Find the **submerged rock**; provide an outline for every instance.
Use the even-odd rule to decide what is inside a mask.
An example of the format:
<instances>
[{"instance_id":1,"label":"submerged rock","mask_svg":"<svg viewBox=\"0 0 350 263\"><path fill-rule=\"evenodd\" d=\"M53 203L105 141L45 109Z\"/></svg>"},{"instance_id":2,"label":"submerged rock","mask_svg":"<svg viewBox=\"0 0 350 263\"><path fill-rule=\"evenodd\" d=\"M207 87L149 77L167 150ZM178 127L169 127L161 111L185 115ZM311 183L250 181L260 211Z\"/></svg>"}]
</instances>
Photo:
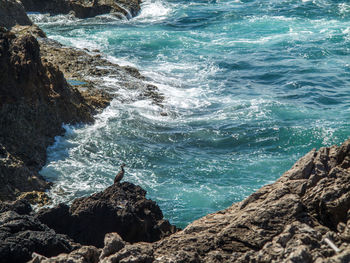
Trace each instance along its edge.
<instances>
[{"instance_id":1,"label":"submerged rock","mask_svg":"<svg viewBox=\"0 0 350 263\"><path fill-rule=\"evenodd\" d=\"M27 12L34 12L49 13L53 15L73 13L77 18L86 18L109 13L114 14L118 16L122 15L127 17L134 16L139 12L141 0L53 0L49 1L43 0L21 0Z\"/></svg>"},{"instance_id":2,"label":"submerged rock","mask_svg":"<svg viewBox=\"0 0 350 263\"><path fill-rule=\"evenodd\" d=\"M102 192L94 194L91 197L79 198L74 201L70 208L62 204L54 208L43 209L38 212L37 217L40 221L44 223L59 233L66 234L76 242L86 245L93 245L99 247L103 247L105 235L110 232L116 232L121 236L123 240L132 243L141 241L152 242L156 241L175 232L176 228L167 221L163 219L163 215L157 204L153 201L145 198L146 192L141 187L125 182L124 183L112 185Z\"/></svg>"}]
</instances>

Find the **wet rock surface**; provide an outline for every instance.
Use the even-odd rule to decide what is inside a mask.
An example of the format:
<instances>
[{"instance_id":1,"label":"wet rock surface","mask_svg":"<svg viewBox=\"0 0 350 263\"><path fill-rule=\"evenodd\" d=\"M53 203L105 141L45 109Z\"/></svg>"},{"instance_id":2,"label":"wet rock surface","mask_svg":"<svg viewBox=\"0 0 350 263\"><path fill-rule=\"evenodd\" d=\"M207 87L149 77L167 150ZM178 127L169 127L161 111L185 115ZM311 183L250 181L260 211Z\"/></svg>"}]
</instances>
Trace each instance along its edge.
<instances>
[{"instance_id":1,"label":"wet rock surface","mask_svg":"<svg viewBox=\"0 0 350 263\"><path fill-rule=\"evenodd\" d=\"M152 242L156 241L175 232L176 228L167 221L163 219L163 215L157 204L153 201L145 198L146 192L141 187L125 182L112 185L102 192L93 195L89 197L76 199L70 207L63 204L53 208L43 209L38 212L37 217L40 221L59 233L66 234L76 242L86 245L93 245L99 247L103 247L105 235L111 232L117 232L123 240L132 243L141 241Z\"/></svg>"},{"instance_id":2,"label":"wet rock surface","mask_svg":"<svg viewBox=\"0 0 350 263\"><path fill-rule=\"evenodd\" d=\"M93 17L99 15L106 14L110 13L120 17L122 16L130 18L138 13L140 9L141 0L53 0L49 1L45 0L21 0L27 12L34 12L49 13L53 15L62 14L66 14L70 13L74 14L78 18L84 18Z\"/></svg>"}]
</instances>

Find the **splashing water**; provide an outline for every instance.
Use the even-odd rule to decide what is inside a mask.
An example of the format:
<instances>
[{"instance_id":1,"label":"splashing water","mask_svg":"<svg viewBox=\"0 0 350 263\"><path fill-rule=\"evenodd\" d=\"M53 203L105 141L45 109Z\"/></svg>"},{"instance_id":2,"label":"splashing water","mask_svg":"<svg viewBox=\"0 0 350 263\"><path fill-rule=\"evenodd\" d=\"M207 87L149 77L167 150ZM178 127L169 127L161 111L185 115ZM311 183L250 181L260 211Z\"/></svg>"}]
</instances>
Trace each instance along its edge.
<instances>
[{"instance_id":1,"label":"splashing water","mask_svg":"<svg viewBox=\"0 0 350 263\"><path fill-rule=\"evenodd\" d=\"M118 20L109 15L83 20L65 16L50 17L32 13L32 18L45 30L49 37L71 46L101 49L111 61L138 67L151 83L157 85L166 98L163 110L146 100L126 103L115 100L97 119L95 125L74 127L66 126L66 136L57 138L55 144L48 149L48 163L40 173L55 183L51 193L56 202L65 202L103 189L111 183L122 162L127 163L125 179L141 186L148 191L148 196L160 205L166 218L181 227L206 214L225 208L242 199L265 184L273 182L299 158L313 148L342 142L349 136L350 48L350 7L347 1L315 0L285 0L281 1L251 0L197 1L145 0L140 15L132 19ZM122 88L118 91L121 96L128 97L128 91ZM169 113L166 117L158 114L165 109Z\"/></svg>"}]
</instances>

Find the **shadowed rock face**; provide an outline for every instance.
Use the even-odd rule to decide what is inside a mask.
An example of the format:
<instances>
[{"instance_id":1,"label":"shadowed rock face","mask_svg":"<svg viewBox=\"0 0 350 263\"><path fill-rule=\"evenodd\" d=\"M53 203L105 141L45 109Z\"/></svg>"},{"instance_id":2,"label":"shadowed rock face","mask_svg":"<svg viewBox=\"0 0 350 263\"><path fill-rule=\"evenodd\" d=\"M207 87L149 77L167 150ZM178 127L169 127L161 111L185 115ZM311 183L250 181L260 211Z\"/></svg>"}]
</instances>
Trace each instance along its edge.
<instances>
[{"instance_id":1,"label":"shadowed rock face","mask_svg":"<svg viewBox=\"0 0 350 263\"><path fill-rule=\"evenodd\" d=\"M0 262L15 263L26 262L31 259L31 256L34 251L48 257L57 255L64 252L68 253L80 246L72 243L66 236L57 234L39 221L29 214L31 210L29 204L24 201L18 201L11 204L6 204L0 203Z\"/></svg>"},{"instance_id":2,"label":"shadowed rock face","mask_svg":"<svg viewBox=\"0 0 350 263\"><path fill-rule=\"evenodd\" d=\"M43 209L38 213L37 218L54 230L59 233L66 234L75 241L85 245L93 245L99 247L103 247L103 242L105 235L110 232L117 232L125 241L133 243L141 241L152 242L156 241L176 231L176 228L167 221L163 219L163 215L157 204L153 201L145 198L146 192L141 187L125 182L120 184L115 184L109 187L104 191L85 198L79 198L74 201L70 208L62 204L57 207L49 209Z\"/></svg>"},{"instance_id":3,"label":"shadowed rock face","mask_svg":"<svg viewBox=\"0 0 350 263\"><path fill-rule=\"evenodd\" d=\"M14 0L0 0L0 25L9 29L10 28L17 24L22 25L32 25L32 23L28 17L22 5L18 2Z\"/></svg>"},{"instance_id":4,"label":"shadowed rock face","mask_svg":"<svg viewBox=\"0 0 350 263\"><path fill-rule=\"evenodd\" d=\"M0 141L0 200L13 200L18 193L35 190L42 191L49 186L38 174L38 170L46 163L46 147L53 142L56 135L63 134L62 123L92 122L94 113L98 105L90 106L76 89L70 87L59 70L50 63L41 59L39 45L36 39L27 33L17 36L1 28L0 33Z\"/></svg>"},{"instance_id":5,"label":"shadowed rock face","mask_svg":"<svg viewBox=\"0 0 350 263\"><path fill-rule=\"evenodd\" d=\"M116 15L121 14L125 16L135 16L139 12L141 0L50 0L52 1L44 0L21 0L24 6L26 11L32 11L44 13L49 13L53 15L60 14L67 14L73 12L77 18L84 18L93 17L98 15L111 13Z\"/></svg>"}]
</instances>

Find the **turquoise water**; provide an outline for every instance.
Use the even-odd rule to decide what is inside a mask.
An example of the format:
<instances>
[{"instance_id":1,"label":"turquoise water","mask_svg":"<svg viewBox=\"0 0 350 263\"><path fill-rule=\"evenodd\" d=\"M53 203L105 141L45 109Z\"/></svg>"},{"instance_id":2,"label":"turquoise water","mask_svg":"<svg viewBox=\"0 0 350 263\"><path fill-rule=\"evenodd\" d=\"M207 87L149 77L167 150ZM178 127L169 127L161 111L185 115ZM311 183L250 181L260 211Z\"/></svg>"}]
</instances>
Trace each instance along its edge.
<instances>
[{"instance_id":1,"label":"turquoise water","mask_svg":"<svg viewBox=\"0 0 350 263\"><path fill-rule=\"evenodd\" d=\"M265 184L273 182L299 158L313 148L340 143L349 137L350 103L350 2L329 0L252 0L200 1L144 0L140 15L130 20L117 20L108 15L80 21L67 16L50 17L36 14L31 15L50 37L68 45L82 48L99 49L111 60L121 64L136 66L166 97L163 109L146 100L134 100L135 94L124 89L113 76L105 78L105 85L114 88L117 95L126 102L122 103L117 99L99 116L93 126L66 127L67 133L48 149L49 161L40 173L56 183L51 193L55 202L66 201L101 190L112 183L122 161L127 164L125 180L139 184L148 191L148 197L156 201L171 222L181 227L206 214L225 208L242 199ZM161 111L167 111L169 116L160 116Z\"/></svg>"}]
</instances>

